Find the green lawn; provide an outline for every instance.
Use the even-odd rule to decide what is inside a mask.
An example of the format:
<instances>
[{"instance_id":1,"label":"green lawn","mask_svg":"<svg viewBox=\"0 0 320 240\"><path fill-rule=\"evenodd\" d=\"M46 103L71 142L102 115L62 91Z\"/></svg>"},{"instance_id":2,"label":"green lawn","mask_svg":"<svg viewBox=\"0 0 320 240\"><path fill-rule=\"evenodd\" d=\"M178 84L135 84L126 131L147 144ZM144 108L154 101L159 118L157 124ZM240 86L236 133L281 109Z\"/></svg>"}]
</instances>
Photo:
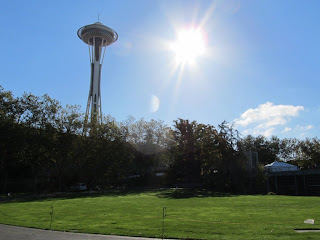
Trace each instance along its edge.
<instances>
[{"instance_id":1,"label":"green lawn","mask_svg":"<svg viewBox=\"0 0 320 240\"><path fill-rule=\"evenodd\" d=\"M229 195L206 192L192 192L184 190L167 190L165 191L126 192L117 193L116 192L100 195L89 195L32 200L14 200L6 202L0 202L0 223L38 228L49 229L50 225L50 207L53 206L53 217L52 228L56 230L92 233L135 236L154 237L160 238L162 233L162 211L164 206L166 207L165 228L165 238L206 239L265 239L269 240L274 239L320 239L320 233L295 233L294 228L320 228L320 202L318 197L270 196ZM308 218L312 218L316 221L315 225L304 224L303 221Z\"/></svg>"}]
</instances>

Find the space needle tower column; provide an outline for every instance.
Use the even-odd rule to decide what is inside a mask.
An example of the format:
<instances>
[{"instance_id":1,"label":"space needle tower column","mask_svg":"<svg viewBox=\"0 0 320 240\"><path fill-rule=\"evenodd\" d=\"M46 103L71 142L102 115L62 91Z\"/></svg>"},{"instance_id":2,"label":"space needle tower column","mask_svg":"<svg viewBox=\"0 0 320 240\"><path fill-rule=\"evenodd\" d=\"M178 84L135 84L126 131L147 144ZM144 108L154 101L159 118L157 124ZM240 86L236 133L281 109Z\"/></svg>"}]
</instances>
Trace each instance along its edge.
<instances>
[{"instance_id":1,"label":"space needle tower column","mask_svg":"<svg viewBox=\"0 0 320 240\"><path fill-rule=\"evenodd\" d=\"M112 29L104 25L100 21L92 24L81 27L77 32L79 38L89 46L89 54L91 66L91 73L89 93L85 117L85 125L88 121L89 115L91 123L96 124L102 124L101 99L101 90L100 86L101 78L101 70L106 47L110 45L115 42L118 38L118 34Z\"/></svg>"}]
</instances>

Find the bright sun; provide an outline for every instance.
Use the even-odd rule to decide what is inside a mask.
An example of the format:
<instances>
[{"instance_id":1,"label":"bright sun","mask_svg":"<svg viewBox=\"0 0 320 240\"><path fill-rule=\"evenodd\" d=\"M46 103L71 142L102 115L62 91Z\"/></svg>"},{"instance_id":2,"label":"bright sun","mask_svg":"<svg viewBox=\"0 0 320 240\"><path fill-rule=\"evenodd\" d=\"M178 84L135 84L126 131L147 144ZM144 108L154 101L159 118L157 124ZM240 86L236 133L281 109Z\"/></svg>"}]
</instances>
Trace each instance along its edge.
<instances>
[{"instance_id":1,"label":"bright sun","mask_svg":"<svg viewBox=\"0 0 320 240\"><path fill-rule=\"evenodd\" d=\"M186 64L184 63L192 64L194 63L197 57L204 55L205 51L205 45L204 36L201 30L193 28L188 28L190 29L184 29L178 32L177 40L173 43L172 43L170 47L173 52L175 53L176 61L179 64Z\"/></svg>"}]
</instances>

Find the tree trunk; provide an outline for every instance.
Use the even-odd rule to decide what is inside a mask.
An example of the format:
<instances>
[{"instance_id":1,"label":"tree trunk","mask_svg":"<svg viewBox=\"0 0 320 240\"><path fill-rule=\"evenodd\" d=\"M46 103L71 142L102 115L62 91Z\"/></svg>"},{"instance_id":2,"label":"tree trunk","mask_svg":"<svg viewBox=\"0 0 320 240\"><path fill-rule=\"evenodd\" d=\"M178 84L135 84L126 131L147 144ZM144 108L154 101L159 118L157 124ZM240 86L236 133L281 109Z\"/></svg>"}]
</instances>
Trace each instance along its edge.
<instances>
[{"instance_id":1,"label":"tree trunk","mask_svg":"<svg viewBox=\"0 0 320 240\"><path fill-rule=\"evenodd\" d=\"M34 166L32 166L32 170L33 184L33 192L35 193L37 192L38 178L37 172Z\"/></svg>"},{"instance_id":2,"label":"tree trunk","mask_svg":"<svg viewBox=\"0 0 320 240\"><path fill-rule=\"evenodd\" d=\"M8 178L8 174L4 171L3 178L3 184L2 191L3 193L7 193Z\"/></svg>"}]
</instances>

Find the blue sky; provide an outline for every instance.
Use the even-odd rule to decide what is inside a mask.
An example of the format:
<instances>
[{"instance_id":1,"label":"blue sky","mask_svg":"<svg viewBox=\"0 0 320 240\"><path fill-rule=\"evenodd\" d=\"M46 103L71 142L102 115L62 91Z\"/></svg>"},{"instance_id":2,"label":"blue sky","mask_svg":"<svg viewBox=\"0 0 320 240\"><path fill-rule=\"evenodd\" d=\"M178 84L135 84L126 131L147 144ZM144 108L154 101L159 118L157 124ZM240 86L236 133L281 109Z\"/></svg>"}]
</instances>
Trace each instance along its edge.
<instances>
[{"instance_id":1,"label":"blue sky","mask_svg":"<svg viewBox=\"0 0 320 240\"><path fill-rule=\"evenodd\" d=\"M76 32L82 26L96 22L99 14L101 22L117 31L119 38L117 42L107 48L102 71L102 111L123 122L130 114L137 119L159 119L171 126L174 120L182 118L216 126L224 120L236 124L236 128L244 134L302 138L319 136L320 126L320 104L318 95L320 82L320 1L270 0L216 1L166 0L106 1L15 1L2 1L0 9L1 43L0 85L20 97L25 91L38 95L47 94L60 101L62 105L81 105L84 112L88 95L90 70L88 48L77 36ZM167 45L177 39L177 32L189 26L200 26L204 35L206 46L206 54L197 58L194 65L185 65L182 72L181 66L174 67L174 54ZM159 105L152 109L152 99L159 99Z\"/></svg>"}]
</instances>

